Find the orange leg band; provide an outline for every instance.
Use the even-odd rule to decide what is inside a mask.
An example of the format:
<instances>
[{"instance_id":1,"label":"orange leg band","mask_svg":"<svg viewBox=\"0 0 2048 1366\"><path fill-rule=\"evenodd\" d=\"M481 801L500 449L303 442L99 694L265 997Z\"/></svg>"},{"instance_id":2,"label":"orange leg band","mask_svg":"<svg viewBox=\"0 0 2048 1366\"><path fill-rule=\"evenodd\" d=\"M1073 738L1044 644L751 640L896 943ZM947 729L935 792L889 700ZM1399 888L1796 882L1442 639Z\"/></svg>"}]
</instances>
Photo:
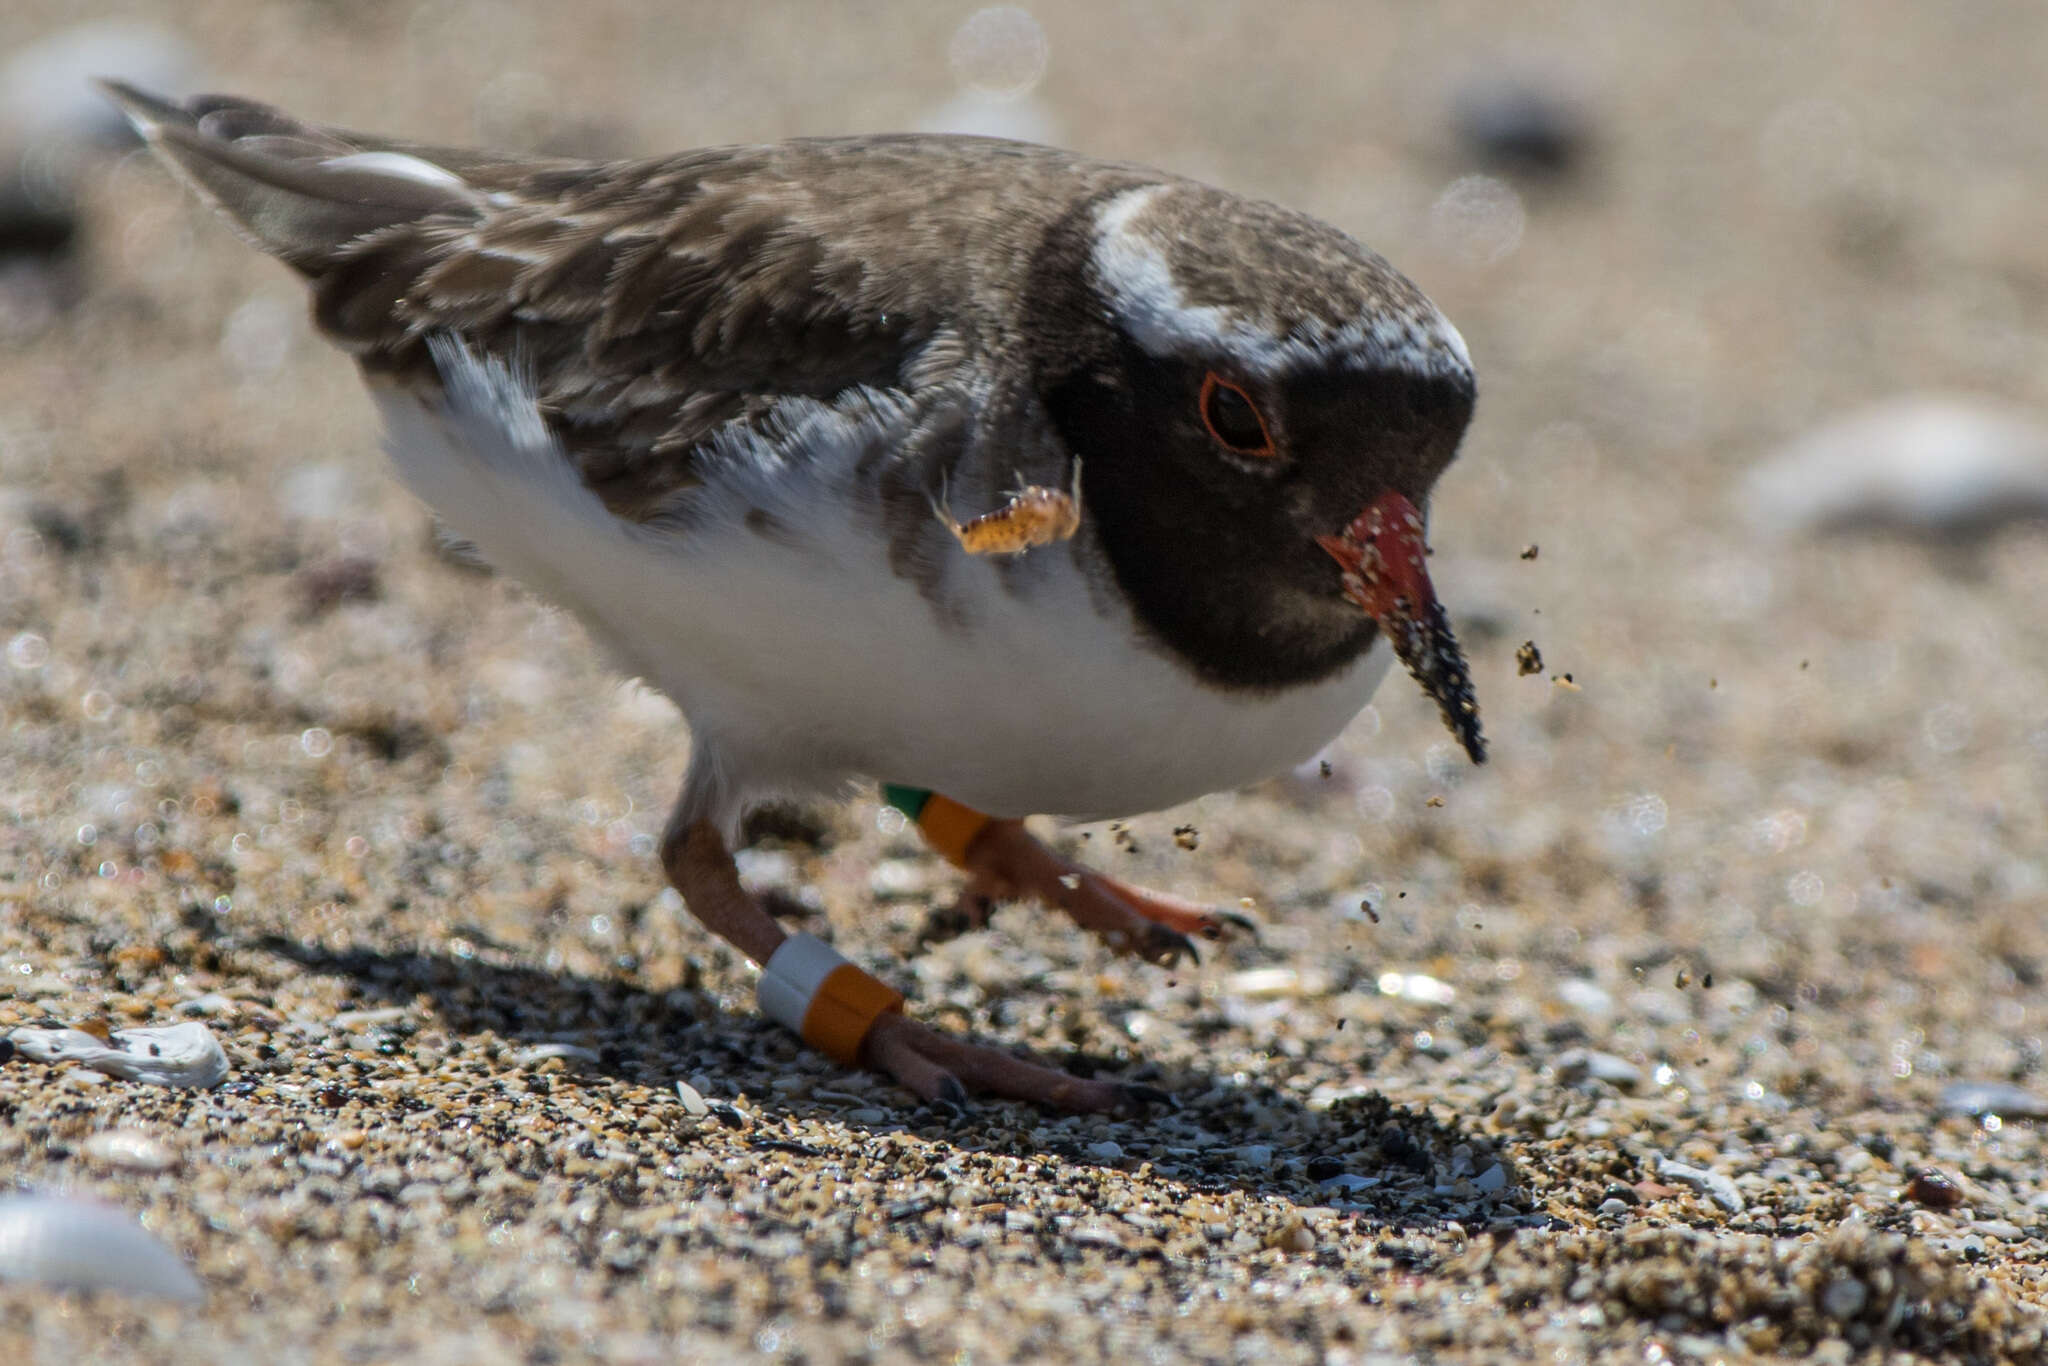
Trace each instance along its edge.
<instances>
[{"instance_id":1,"label":"orange leg band","mask_svg":"<svg viewBox=\"0 0 2048 1366\"><path fill-rule=\"evenodd\" d=\"M856 1066L865 1036L881 1014L902 1010L905 999L899 992L853 964L815 936L799 933L787 936L764 964L757 991L763 1012L842 1065Z\"/></svg>"},{"instance_id":2,"label":"orange leg band","mask_svg":"<svg viewBox=\"0 0 2048 1366\"><path fill-rule=\"evenodd\" d=\"M933 848L958 867L967 867L967 852L974 840L991 821L991 817L934 792L926 801L917 818L920 830Z\"/></svg>"},{"instance_id":3,"label":"orange leg band","mask_svg":"<svg viewBox=\"0 0 2048 1366\"><path fill-rule=\"evenodd\" d=\"M862 1043L877 1018L886 1013L902 1011L905 999L901 993L849 962L832 970L818 986L803 1017L800 1034L804 1041L846 1067L857 1065Z\"/></svg>"}]
</instances>

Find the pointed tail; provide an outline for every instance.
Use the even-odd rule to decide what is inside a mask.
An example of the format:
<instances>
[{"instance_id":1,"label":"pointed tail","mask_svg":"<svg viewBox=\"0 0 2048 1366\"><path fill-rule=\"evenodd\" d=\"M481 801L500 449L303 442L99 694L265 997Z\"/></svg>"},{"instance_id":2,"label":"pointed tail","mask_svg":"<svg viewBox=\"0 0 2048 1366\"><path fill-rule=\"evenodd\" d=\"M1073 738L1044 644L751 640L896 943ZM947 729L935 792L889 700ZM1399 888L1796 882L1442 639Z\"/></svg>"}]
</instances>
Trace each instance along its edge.
<instances>
[{"instance_id":1,"label":"pointed tail","mask_svg":"<svg viewBox=\"0 0 2048 1366\"><path fill-rule=\"evenodd\" d=\"M348 245L383 229L440 214L471 216L485 203L484 194L455 171L405 147L303 122L269 106L232 96L199 96L180 106L115 80L99 83L153 149L178 176L220 209L254 245L314 277L331 268Z\"/></svg>"}]
</instances>

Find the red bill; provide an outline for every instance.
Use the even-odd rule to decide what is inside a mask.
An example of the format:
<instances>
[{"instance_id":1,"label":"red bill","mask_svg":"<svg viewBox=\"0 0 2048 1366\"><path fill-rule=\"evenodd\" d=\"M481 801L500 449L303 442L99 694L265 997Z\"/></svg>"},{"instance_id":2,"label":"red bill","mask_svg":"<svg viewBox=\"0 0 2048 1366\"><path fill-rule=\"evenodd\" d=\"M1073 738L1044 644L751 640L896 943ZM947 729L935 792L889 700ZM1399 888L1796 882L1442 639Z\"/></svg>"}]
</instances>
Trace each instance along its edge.
<instances>
[{"instance_id":1,"label":"red bill","mask_svg":"<svg viewBox=\"0 0 2048 1366\"><path fill-rule=\"evenodd\" d=\"M1317 543L1336 560L1342 572L1342 591L1378 624L1397 656L1424 691L1436 701L1445 723L1475 764L1485 762L1485 749L1478 708L1467 666L1426 571L1426 526L1421 512L1401 493L1387 492L1373 502L1338 535L1317 536Z\"/></svg>"}]
</instances>

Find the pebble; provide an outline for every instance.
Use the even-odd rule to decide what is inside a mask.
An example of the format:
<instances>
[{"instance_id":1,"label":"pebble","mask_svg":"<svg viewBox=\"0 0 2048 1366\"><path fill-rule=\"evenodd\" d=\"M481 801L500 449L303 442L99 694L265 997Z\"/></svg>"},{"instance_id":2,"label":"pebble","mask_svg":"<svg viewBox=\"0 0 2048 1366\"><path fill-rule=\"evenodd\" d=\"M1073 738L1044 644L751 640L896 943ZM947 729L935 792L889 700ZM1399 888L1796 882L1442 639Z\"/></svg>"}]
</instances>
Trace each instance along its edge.
<instances>
[{"instance_id":1,"label":"pebble","mask_svg":"<svg viewBox=\"0 0 2048 1366\"><path fill-rule=\"evenodd\" d=\"M1699 1191L1709 1196L1715 1204L1732 1214L1741 1213L1747 1204L1731 1178L1708 1170L1691 1166L1668 1158L1660 1158L1656 1168L1659 1178Z\"/></svg>"},{"instance_id":2,"label":"pebble","mask_svg":"<svg viewBox=\"0 0 2048 1366\"><path fill-rule=\"evenodd\" d=\"M2031 413L1975 398L1919 395L1896 399L1849 415L1793 441L1757 465L1743 480L1738 494L1743 512L1756 529L1773 534L1812 533L1859 527L1884 527L1931 535L1955 536L1981 532L2013 519L2048 516L2048 425Z\"/></svg>"},{"instance_id":3,"label":"pebble","mask_svg":"<svg viewBox=\"0 0 2048 1366\"><path fill-rule=\"evenodd\" d=\"M87 1198L48 1195L0 1197L0 1280L74 1289L98 1290L195 1302L204 1297L200 1282L179 1258L118 1207Z\"/></svg>"},{"instance_id":4,"label":"pebble","mask_svg":"<svg viewBox=\"0 0 2048 1366\"><path fill-rule=\"evenodd\" d=\"M1627 1215L1632 1207L1627 1203L1617 1198L1610 1198L1602 1201L1598 1207L1597 1212L1604 1216L1615 1217Z\"/></svg>"},{"instance_id":5,"label":"pebble","mask_svg":"<svg viewBox=\"0 0 2048 1366\"><path fill-rule=\"evenodd\" d=\"M1966 1081L1952 1083L1944 1087L1939 1096L1939 1108L1946 1113L1980 1117L1994 1114L2007 1118L2048 1119L2048 1099L2018 1086L1998 1081Z\"/></svg>"},{"instance_id":6,"label":"pebble","mask_svg":"<svg viewBox=\"0 0 2048 1366\"><path fill-rule=\"evenodd\" d=\"M67 254L77 238L78 225L77 205L69 187L30 173L26 166L0 167L0 262L9 257L39 259L48 262Z\"/></svg>"},{"instance_id":7,"label":"pebble","mask_svg":"<svg viewBox=\"0 0 2048 1366\"><path fill-rule=\"evenodd\" d=\"M1104 1220L1090 1220L1073 1227L1068 1234L1070 1240L1079 1245L1122 1249L1126 1245L1125 1234L1116 1226Z\"/></svg>"},{"instance_id":8,"label":"pebble","mask_svg":"<svg viewBox=\"0 0 2048 1366\"><path fill-rule=\"evenodd\" d=\"M175 1150L147 1133L134 1130L113 1130L92 1134L80 1145L88 1157L110 1166L137 1171L158 1172L167 1170L177 1165L179 1159Z\"/></svg>"},{"instance_id":9,"label":"pebble","mask_svg":"<svg viewBox=\"0 0 2048 1366\"><path fill-rule=\"evenodd\" d=\"M869 873L868 886L870 894L882 901L917 899L926 895L932 884L932 871L924 861L907 859L885 859L876 863Z\"/></svg>"},{"instance_id":10,"label":"pebble","mask_svg":"<svg viewBox=\"0 0 2048 1366\"><path fill-rule=\"evenodd\" d=\"M1121 1145L1112 1140L1105 1140L1091 1144L1084 1148L1084 1154L1095 1161L1106 1162L1115 1162L1123 1159L1124 1151Z\"/></svg>"},{"instance_id":11,"label":"pebble","mask_svg":"<svg viewBox=\"0 0 2048 1366\"><path fill-rule=\"evenodd\" d=\"M414 1013L408 1007L383 1007L340 1012L332 1017L331 1023L337 1031L353 1032L406 1020Z\"/></svg>"},{"instance_id":12,"label":"pebble","mask_svg":"<svg viewBox=\"0 0 2048 1366\"><path fill-rule=\"evenodd\" d=\"M1903 1197L1928 1208L1943 1211L1953 1209L1964 1203L1966 1197L1963 1189L1944 1173L1933 1168L1913 1172L1902 1192Z\"/></svg>"},{"instance_id":13,"label":"pebble","mask_svg":"<svg viewBox=\"0 0 2048 1366\"><path fill-rule=\"evenodd\" d=\"M1574 171L1586 156L1591 142L1591 126L1579 102L1553 83L1531 75L1494 72L1461 84L1453 99L1452 124L1459 141L1477 161L1497 169L1559 178Z\"/></svg>"},{"instance_id":14,"label":"pebble","mask_svg":"<svg viewBox=\"0 0 2048 1366\"><path fill-rule=\"evenodd\" d=\"M744 883L754 889L787 887L798 879L798 864L795 856L786 850L765 848L749 848L736 851L734 861Z\"/></svg>"},{"instance_id":15,"label":"pebble","mask_svg":"<svg viewBox=\"0 0 2048 1366\"><path fill-rule=\"evenodd\" d=\"M1612 1013L1614 1006L1612 994L1592 981L1582 978L1563 978L1555 985L1554 994L1558 1001L1584 1014L1606 1017Z\"/></svg>"},{"instance_id":16,"label":"pebble","mask_svg":"<svg viewBox=\"0 0 2048 1366\"><path fill-rule=\"evenodd\" d=\"M1222 985L1225 991L1249 999L1275 999L1322 994L1329 989L1330 981L1326 975L1310 971L1306 972L1288 967L1267 967L1234 972L1224 979Z\"/></svg>"},{"instance_id":17,"label":"pebble","mask_svg":"<svg viewBox=\"0 0 2048 1366\"><path fill-rule=\"evenodd\" d=\"M1450 984L1423 973L1394 971L1381 974L1377 980L1377 988L1382 995L1432 1005L1450 1005L1456 998L1456 989Z\"/></svg>"},{"instance_id":18,"label":"pebble","mask_svg":"<svg viewBox=\"0 0 2048 1366\"><path fill-rule=\"evenodd\" d=\"M1507 1183L1507 1177L1504 1167L1499 1164L1494 1164L1474 1178L1472 1182L1474 1189L1480 1192L1489 1194L1498 1192L1504 1189Z\"/></svg>"},{"instance_id":19,"label":"pebble","mask_svg":"<svg viewBox=\"0 0 2048 1366\"><path fill-rule=\"evenodd\" d=\"M1346 1172L1326 1179L1318 1183L1318 1189L1325 1194L1344 1194L1376 1187L1382 1183L1382 1178L1365 1176Z\"/></svg>"},{"instance_id":20,"label":"pebble","mask_svg":"<svg viewBox=\"0 0 2048 1366\"><path fill-rule=\"evenodd\" d=\"M332 557L304 567L294 576L293 587L298 596L302 618L311 620L348 603L373 602L381 597L378 560L361 554ZM257 347L257 355L272 356L278 352L275 347Z\"/></svg>"},{"instance_id":21,"label":"pebble","mask_svg":"<svg viewBox=\"0 0 2048 1366\"><path fill-rule=\"evenodd\" d=\"M1643 1070L1628 1060L1612 1054L1581 1048L1572 1048L1559 1055L1552 1064L1558 1079L1564 1085L1576 1085L1588 1080L1601 1082L1624 1091L1635 1091L1644 1079Z\"/></svg>"},{"instance_id":22,"label":"pebble","mask_svg":"<svg viewBox=\"0 0 2048 1366\"><path fill-rule=\"evenodd\" d=\"M1868 1289L1860 1279L1839 1276L1830 1280L1821 1296L1821 1307L1826 1314L1837 1320L1849 1320L1861 1313L1869 1298Z\"/></svg>"},{"instance_id":23,"label":"pebble","mask_svg":"<svg viewBox=\"0 0 2048 1366\"><path fill-rule=\"evenodd\" d=\"M521 1068L533 1068L552 1060L595 1065L601 1062L601 1055L596 1051L585 1046L564 1042L547 1042L530 1046L520 1050L514 1059Z\"/></svg>"},{"instance_id":24,"label":"pebble","mask_svg":"<svg viewBox=\"0 0 2048 1366\"><path fill-rule=\"evenodd\" d=\"M91 83L95 78L116 77L149 89L177 91L191 85L195 66L190 48L170 30L146 23L114 20L78 24L17 48L0 68L0 132L21 143L53 138L69 141L124 144L135 140L128 123Z\"/></svg>"},{"instance_id":25,"label":"pebble","mask_svg":"<svg viewBox=\"0 0 2048 1366\"><path fill-rule=\"evenodd\" d=\"M1316 1250L1316 1240L1314 1234L1301 1217L1297 1214L1290 1217L1268 1240L1267 1245L1273 1249L1292 1254L1305 1254Z\"/></svg>"},{"instance_id":26,"label":"pebble","mask_svg":"<svg viewBox=\"0 0 2048 1366\"><path fill-rule=\"evenodd\" d=\"M1261 1170L1270 1168L1274 1160L1274 1149L1269 1145L1255 1144L1237 1148L1234 1153L1242 1164Z\"/></svg>"},{"instance_id":27,"label":"pebble","mask_svg":"<svg viewBox=\"0 0 2048 1366\"><path fill-rule=\"evenodd\" d=\"M8 1036L21 1056L41 1062L73 1062L110 1076L158 1085L207 1089L220 1083L228 1074L227 1057L209 1027L196 1021L169 1026L127 1028L113 1035L110 1043L79 1029L18 1027Z\"/></svg>"}]
</instances>

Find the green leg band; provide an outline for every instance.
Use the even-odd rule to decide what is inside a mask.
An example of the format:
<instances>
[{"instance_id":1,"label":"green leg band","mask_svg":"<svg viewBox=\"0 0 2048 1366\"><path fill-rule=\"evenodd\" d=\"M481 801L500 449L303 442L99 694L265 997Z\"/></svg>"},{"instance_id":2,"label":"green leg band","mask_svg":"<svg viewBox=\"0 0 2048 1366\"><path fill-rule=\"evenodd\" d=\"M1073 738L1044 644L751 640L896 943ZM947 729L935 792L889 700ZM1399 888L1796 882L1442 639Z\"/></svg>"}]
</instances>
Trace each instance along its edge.
<instances>
[{"instance_id":1,"label":"green leg band","mask_svg":"<svg viewBox=\"0 0 2048 1366\"><path fill-rule=\"evenodd\" d=\"M932 795L929 790L894 784L883 784L881 790L882 800L888 805L900 811L914 823L918 820Z\"/></svg>"}]
</instances>

